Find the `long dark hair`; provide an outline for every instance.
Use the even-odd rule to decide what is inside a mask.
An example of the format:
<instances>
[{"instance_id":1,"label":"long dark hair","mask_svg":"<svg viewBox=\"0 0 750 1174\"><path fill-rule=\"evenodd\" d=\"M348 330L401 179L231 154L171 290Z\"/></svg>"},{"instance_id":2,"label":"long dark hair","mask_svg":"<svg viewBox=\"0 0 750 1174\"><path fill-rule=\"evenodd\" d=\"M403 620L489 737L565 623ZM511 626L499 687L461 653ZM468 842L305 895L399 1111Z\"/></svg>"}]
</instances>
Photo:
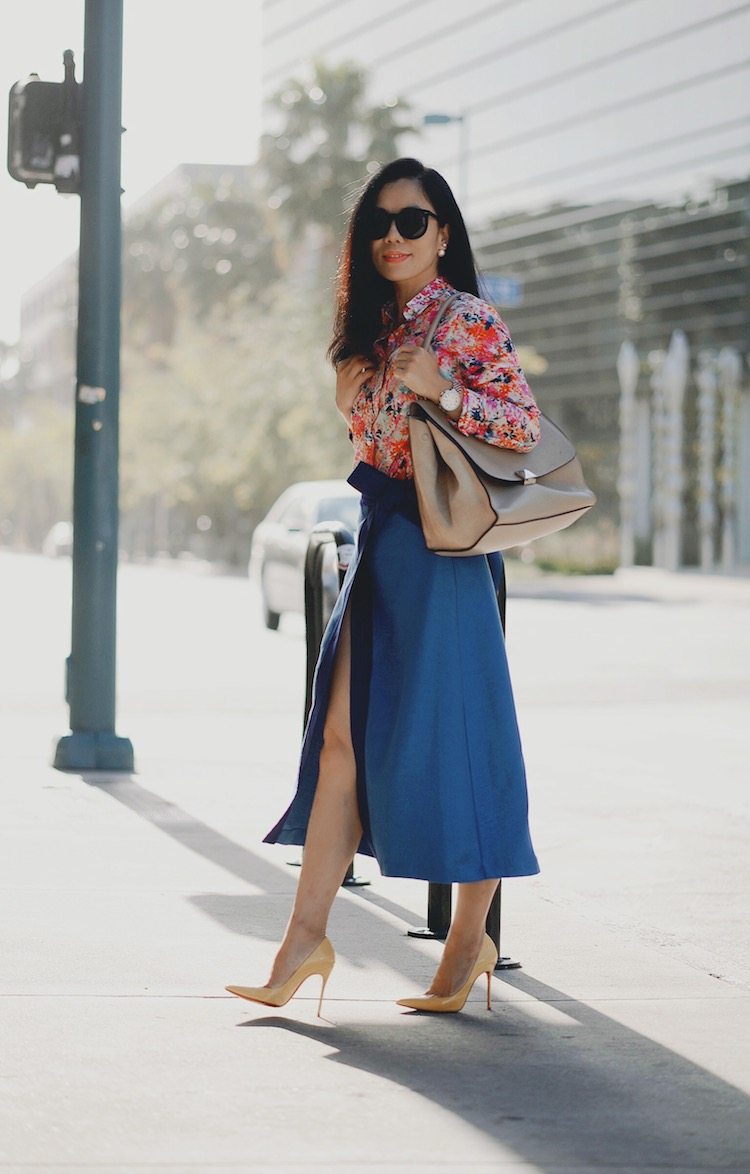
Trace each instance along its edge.
<instances>
[{"instance_id":1,"label":"long dark hair","mask_svg":"<svg viewBox=\"0 0 750 1174\"><path fill-rule=\"evenodd\" d=\"M403 179L416 180L434 208L441 226L447 224L450 230L449 245L445 256L438 259L438 273L456 289L478 295L477 271L463 217L449 185L438 171L426 167L417 159L407 157L398 159L386 165L370 179L362 191L351 214L338 268L337 289L337 307L332 340L327 354L334 364L355 354L373 358L373 344L382 330L381 309L393 296L393 284L378 273L373 263L366 222L370 211L375 207L380 192L385 185Z\"/></svg>"}]
</instances>

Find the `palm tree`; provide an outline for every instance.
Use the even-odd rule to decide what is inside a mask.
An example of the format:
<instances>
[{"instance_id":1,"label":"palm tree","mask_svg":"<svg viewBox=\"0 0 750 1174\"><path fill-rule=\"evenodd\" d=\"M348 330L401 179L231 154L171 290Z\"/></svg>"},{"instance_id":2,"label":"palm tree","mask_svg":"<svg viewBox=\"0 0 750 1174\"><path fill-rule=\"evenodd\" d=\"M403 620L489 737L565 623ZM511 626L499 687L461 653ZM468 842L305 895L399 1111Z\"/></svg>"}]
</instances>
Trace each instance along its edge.
<instances>
[{"instance_id":1,"label":"palm tree","mask_svg":"<svg viewBox=\"0 0 750 1174\"><path fill-rule=\"evenodd\" d=\"M317 226L324 258L337 251L343 233L346 214L362 183L378 166L399 154L398 141L403 135L418 133L414 126L399 120L411 113L409 104L399 99L373 105L368 101L366 71L350 62L332 66L318 60L313 66L312 82L291 79L268 100L277 124L277 133L263 136L260 164L264 172L270 207L280 210L290 241L301 242L309 226Z\"/></svg>"}]
</instances>

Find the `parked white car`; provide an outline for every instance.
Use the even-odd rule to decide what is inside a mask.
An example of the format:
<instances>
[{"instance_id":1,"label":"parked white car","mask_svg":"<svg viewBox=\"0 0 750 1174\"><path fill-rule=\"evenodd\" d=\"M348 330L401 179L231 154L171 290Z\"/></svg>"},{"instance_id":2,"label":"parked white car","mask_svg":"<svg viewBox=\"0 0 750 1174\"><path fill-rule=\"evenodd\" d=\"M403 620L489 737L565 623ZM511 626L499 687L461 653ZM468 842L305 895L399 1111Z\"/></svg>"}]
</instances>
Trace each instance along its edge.
<instances>
[{"instance_id":1,"label":"parked white car","mask_svg":"<svg viewBox=\"0 0 750 1174\"><path fill-rule=\"evenodd\" d=\"M72 523L65 521L59 521L52 526L43 540L42 553L48 557L72 556L73 543L73 528Z\"/></svg>"},{"instance_id":2,"label":"parked white car","mask_svg":"<svg viewBox=\"0 0 750 1174\"><path fill-rule=\"evenodd\" d=\"M360 494L344 480L327 480L296 483L283 492L253 533L248 572L260 585L264 622L269 629L276 630L283 612L304 613L304 564L311 531L318 523L326 521L343 523L354 535L358 526ZM326 563L326 596L331 607L338 590L333 548L330 563Z\"/></svg>"}]
</instances>

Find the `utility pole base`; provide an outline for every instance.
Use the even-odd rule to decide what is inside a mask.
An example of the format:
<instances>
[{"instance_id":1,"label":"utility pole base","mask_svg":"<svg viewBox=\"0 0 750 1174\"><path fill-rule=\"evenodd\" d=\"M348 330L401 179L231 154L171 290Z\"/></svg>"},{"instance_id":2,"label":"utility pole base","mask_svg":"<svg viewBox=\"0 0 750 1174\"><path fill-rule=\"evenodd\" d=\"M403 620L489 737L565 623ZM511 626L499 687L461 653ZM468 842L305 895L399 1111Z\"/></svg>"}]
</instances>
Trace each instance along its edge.
<instances>
[{"instance_id":1,"label":"utility pole base","mask_svg":"<svg viewBox=\"0 0 750 1174\"><path fill-rule=\"evenodd\" d=\"M61 737L56 746L53 763L54 768L63 771L111 771L134 772L134 753L131 741L127 738L118 736L111 731L93 732L79 731Z\"/></svg>"}]
</instances>

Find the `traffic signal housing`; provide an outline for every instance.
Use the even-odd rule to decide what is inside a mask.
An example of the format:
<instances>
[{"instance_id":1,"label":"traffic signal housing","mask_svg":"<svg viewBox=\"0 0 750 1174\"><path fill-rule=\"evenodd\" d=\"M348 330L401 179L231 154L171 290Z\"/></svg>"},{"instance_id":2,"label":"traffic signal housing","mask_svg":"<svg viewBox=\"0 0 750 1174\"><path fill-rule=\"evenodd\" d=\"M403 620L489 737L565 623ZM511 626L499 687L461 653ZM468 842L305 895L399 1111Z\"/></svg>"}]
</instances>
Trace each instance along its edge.
<instances>
[{"instance_id":1,"label":"traffic signal housing","mask_svg":"<svg viewBox=\"0 0 750 1174\"><path fill-rule=\"evenodd\" d=\"M80 166L79 83L75 81L72 50L65 50L65 78L63 82L44 82L34 73L11 87L9 99L8 170L12 177L32 188L41 183L54 184L59 192L80 192Z\"/></svg>"}]
</instances>

